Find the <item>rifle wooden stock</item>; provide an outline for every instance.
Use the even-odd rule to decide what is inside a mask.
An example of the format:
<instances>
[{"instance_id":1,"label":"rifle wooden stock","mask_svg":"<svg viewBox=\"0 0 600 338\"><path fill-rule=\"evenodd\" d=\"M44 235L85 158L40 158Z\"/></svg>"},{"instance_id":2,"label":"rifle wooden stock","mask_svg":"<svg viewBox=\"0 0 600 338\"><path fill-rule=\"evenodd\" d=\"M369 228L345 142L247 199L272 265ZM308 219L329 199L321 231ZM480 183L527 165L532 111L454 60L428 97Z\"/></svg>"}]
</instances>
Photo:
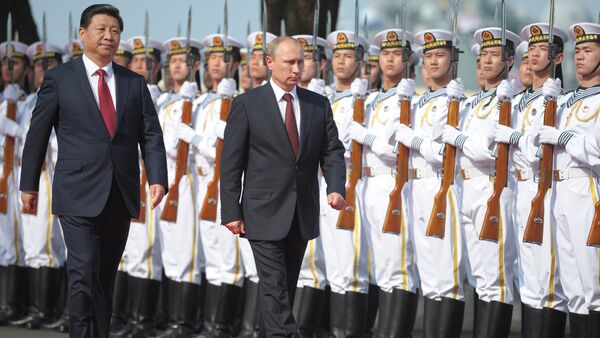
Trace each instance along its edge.
<instances>
[{"instance_id":1,"label":"rifle wooden stock","mask_svg":"<svg viewBox=\"0 0 600 338\"><path fill-rule=\"evenodd\" d=\"M434 203L426 231L426 235L431 237L444 238L445 233L445 229L447 198L447 194L451 186L454 182L455 172L455 164L456 148L446 143L443 164L443 175L439 192L434 196ZM458 126L459 102L458 100L451 100L449 106L447 124L456 127Z\"/></svg>"},{"instance_id":2,"label":"rifle wooden stock","mask_svg":"<svg viewBox=\"0 0 600 338\"><path fill-rule=\"evenodd\" d=\"M219 194L220 166L223 140L219 139L217 141L214 174L212 179L207 186L207 192L204 199L199 216L201 220L216 221L217 209ZM231 105L231 98L227 97L222 97L221 104L220 119L223 121L227 121Z\"/></svg>"},{"instance_id":3,"label":"rifle wooden stock","mask_svg":"<svg viewBox=\"0 0 600 338\"><path fill-rule=\"evenodd\" d=\"M0 179L0 213L5 214L7 213L8 191L8 181L11 174L13 170L14 164L14 137L8 136L10 135L5 135L4 158L3 175ZM6 118L16 121L16 102L7 101L7 112Z\"/></svg>"},{"instance_id":4,"label":"rifle wooden stock","mask_svg":"<svg viewBox=\"0 0 600 338\"><path fill-rule=\"evenodd\" d=\"M382 231L386 233L400 234L402 227L402 191L404 186L408 179L408 170L409 148L401 144L398 144L397 159L397 168L395 185L393 189L390 193L389 202L384 222ZM406 99L401 100L400 123L406 125L410 125L411 100L404 98Z\"/></svg>"},{"instance_id":5,"label":"rifle wooden stock","mask_svg":"<svg viewBox=\"0 0 600 338\"><path fill-rule=\"evenodd\" d=\"M179 139L177 153L176 172L174 180L169 190L160 219L165 221L176 222L179 196L179 183L182 177L186 174L189 150L189 144ZM190 126L192 118L192 104L191 100L185 100L183 103L183 108L181 122Z\"/></svg>"},{"instance_id":6,"label":"rifle wooden stock","mask_svg":"<svg viewBox=\"0 0 600 338\"><path fill-rule=\"evenodd\" d=\"M132 219L132 222L143 223L145 223L146 208L147 196L146 190L147 180L147 176L145 172L145 168L146 167L142 166L141 178L140 183L140 209L138 218L136 218Z\"/></svg>"},{"instance_id":7,"label":"rifle wooden stock","mask_svg":"<svg viewBox=\"0 0 600 338\"><path fill-rule=\"evenodd\" d=\"M346 189L346 205L340 212L337 224L337 228L340 229L353 230L355 225L355 218L358 217L356 206L356 186L362 175L362 145L356 141L352 141L352 147L350 171L350 175ZM355 98L354 103L353 120L360 124L364 124L364 98Z\"/></svg>"},{"instance_id":8,"label":"rifle wooden stock","mask_svg":"<svg viewBox=\"0 0 600 338\"><path fill-rule=\"evenodd\" d=\"M587 246L600 247L600 201L598 201L595 206L595 211L593 219L588 236L587 241Z\"/></svg>"},{"instance_id":9,"label":"rifle wooden stock","mask_svg":"<svg viewBox=\"0 0 600 338\"><path fill-rule=\"evenodd\" d=\"M543 240L544 216L544 202L547 191L551 188L553 161L553 145L547 144L542 144L542 156L540 160L540 176L538 186L538 190L531 203L531 209L523 237L523 242L538 244L542 244ZM544 115L544 125L555 127L556 111L557 104L555 100L547 100Z\"/></svg>"},{"instance_id":10,"label":"rifle wooden stock","mask_svg":"<svg viewBox=\"0 0 600 338\"><path fill-rule=\"evenodd\" d=\"M497 143L497 149L495 171L495 179L493 192L487 202L487 208L479 238L483 240L498 242L499 238L500 210L500 201L501 195L508 182L508 166L509 144ZM500 103L499 125L510 126L511 118L511 101L504 101Z\"/></svg>"}]
</instances>

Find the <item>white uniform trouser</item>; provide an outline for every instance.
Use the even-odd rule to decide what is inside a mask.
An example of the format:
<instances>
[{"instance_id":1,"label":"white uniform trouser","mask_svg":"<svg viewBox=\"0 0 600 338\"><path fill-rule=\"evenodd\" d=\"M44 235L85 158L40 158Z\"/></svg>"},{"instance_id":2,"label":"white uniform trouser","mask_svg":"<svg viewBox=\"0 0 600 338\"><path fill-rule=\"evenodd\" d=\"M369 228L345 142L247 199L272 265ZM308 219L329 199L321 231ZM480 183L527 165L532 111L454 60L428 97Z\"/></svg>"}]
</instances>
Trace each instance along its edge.
<instances>
[{"instance_id":1,"label":"white uniform trouser","mask_svg":"<svg viewBox=\"0 0 600 338\"><path fill-rule=\"evenodd\" d=\"M200 237L204 259L203 260L203 264L207 280L211 284L216 285L220 285L221 256L217 239L217 230L220 225L216 224L216 222L207 221L199 219ZM209 172L209 168L202 168L203 175L198 176L199 185L198 202L198 212L200 212L206 193L208 184L212 178L212 171Z\"/></svg>"},{"instance_id":2,"label":"white uniform trouser","mask_svg":"<svg viewBox=\"0 0 600 338\"><path fill-rule=\"evenodd\" d=\"M41 172L39 187L37 211L35 215L23 213L21 217L23 233L23 243L24 257L26 266L33 268L48 267L58 268L64 265L66 257L64 241L58 218L51 213L51 194L52 184L51 180L53 173L47 169ZM20 210L23 204L18 203Z\"/></svg>"},{"instance_id":3,"label":"white uniform trouser","mask_svg":"<svg viewBox=\"0 0 600 338\"><path fill-rule=\"evenodd\" d=\"M151 196L146 186L145 217L145 223L132 221L130 227L128 239L125 250L126 258L126 269L129 275L137 278L146 279L161 280L163 268L161 257L161 249L159 237L160 236L159 227L159 220L160 214L151 209Z\"/></svg>"},{"instance_id":4,"label":"white uniform trouser","mask_svg":"<svg viewBox=\"0 0 600 338\"><path fill-rule=\"evenodd\" d=\"M487 207L487 202L493 191L493 184L488 176L477 176L472 178L462 181L461 218L465 231L467 251L472 274L474 278L476 291L480 299L487 302L493 301L512 304L514 298L513 287L516 266L517 252L515 240L515 233L513 227L511 206L512 202L512 190L507 187L503 190L500 203L499 239L497 243L479 239Z\"/></svg>"},{"instance_id":5,"label":"white uniform trouser","mask_svg":"<svg viewBox=\"0 0 600 338\"><path fill-rule=\"evenodd\" d=\"M361 222L360 217L356 217L355 227L354 230L336 229L339 213L340 212L327 206L320 220L321 235L323 239L323 244L327 277L332 292L344 294L346 291L367 293L369 285L369 256L366 230ZM362 180L358 180L357 191L361 190ZM357 198L357 210L360 210L360 199ZM325 183L321 182L321 189L325 189Z\"/></svg>"},{"instance_id":6,"label":"white uniform trouser","mask_svg":"<svg viewBox=\"0 0 600 338\"><path fill-rule=\"evenodd\" d=\"M188 173L182 177L179 183L179 196L176 222L172 222L160 220L159 228L160 232L159 237L163 267L166 276L173 281L200 284L201 280L201 258L202 250L200 242L200 236L196 195L198 185L195 173L188 171ZM166 198L162 202L161 208L157 209L157 215L161 215ZM174 168L172 171L174 176Z\"/></svg>"},{"instance_id":7,"label":"white uniform trouser","mask_svg":"<svg viewBox=\"0 0 600 338\"><path fill-rule=\"evenodd\" d=\"M523 241L524 234L531 209L531 202L538 190L538 183L531 179L521 181L517 180L515 185L514 214L515 223L518 230L516 239L519 252L518 281L521 301L528 306L539 309L546 307L566 312L567 306L566 299L561 285L559 276L563 273L562 268L557 265L556 244L556 235L552 228L550 200L551 190L546 195L544 211L545 211L544 219L549 221L545 222L544 227L542 244L527 243Z\"/></svg>"},{"instance_id":8,"label":"white uniform trouser","mask_svg":"<svg viewBox=\"0 0 600 338\"><path fill-rule=\"evenodd\" d=\"M7 186L8 184L7 210L6 214L0 213L0 265L4 266L13 265L25 266L25 254L23 248L23 227L21 219L21 212L18 201L20 193L18 187L18 169L16 166L8 178Z\"/></svg>"},{"instance_id":9,"label":"white uniform trouser","mask_svg":"<svg viewBox=\"0 0 600 338\"><path fill-rule=\"evenodd\" d=\"M386 233L382 231L390 193L394 185L395 180L391 173L372 177L363 177L361 189L357 191L359 201L361 201L359 210L364 227L368 233L370 246L372 254L372 268L374 280L370 283L376 284L382 291L391 292L395 289L400 289L415 293L418 283L418 278L414 253L414 246L411 227L406 225L407 218L404 211L402 216L405 225L401 229L400 234Z\"/></svg>"},{"instance_id":10,"label":"white uniform trouser","mask_svg":"<svg viewBox=\"0 0 600 338\"><path fill-rule=\"evenodd\" d=\"M240 246L243 266L245 273L245 277L254 283L258 283L259 281L257 270L252 251L250 244L248 240L244 238L239 238L239 242Z\"/></svg>"},{"instance_id":11,"label":"white uniform trouser","mask_svg":"<svg viewBox=\"0 0 600 338\"><path fill-rule=\"evenodd\" d=\"M307 286L324 290L327 284L327 278L325 260L324 242L333 243L333 239L331 238L324 239L323 237L331 234L331 232L323 231L324 224L321 221L320 226L320 236L309 241L304 255L298 280L297 286L300 288ZM320 218L324 217L326 212L330 207L327 202L326 185L324 180L321 176L319 181L320 185L319 197L320 205Z\"/></svg>"},{"instance_id":12,"label":"white uniform trouser","mask_svg":"<svg viewBox=\"0 0 600 338\"><path fill-rule=\"evenodd\" d=\"M404 187L404 205L409 217L409 224L414 227L414 241L417 267L421 282L421 288L424 296L433 299L438 300L442 297L460 300L464 299L463 282L466 277L466 269L463 259L465 249L464 236L464 229L461 225L459 216L460 208L457 197L457 185L452 185L448 193L446 201L446 221L444 238L439 238L427 236L426 232L433 207L434 197L440 189L441 181L436 177L430 177L411 180Z\"/></svg>"},{"instance_id":13,"label":"white uniform trouser","mask_svg":"<svg viewBox=\"0 0 600 338\"><path fill-rule=\"evenodd\" d=\"M600 265L600 249L586 245L588 235L594 213L594 207L598 199L598 186L592 177L579 177L553 183L552 205L552 223L557 227L556 238L558 245L558 264L561 270L561 283L569 303L569 310L576 313L587 314L587 310L600 311L600 277L599 273ZM570 268L574 273L565 274L565 268Z\"/></svg>"}]
</instances>

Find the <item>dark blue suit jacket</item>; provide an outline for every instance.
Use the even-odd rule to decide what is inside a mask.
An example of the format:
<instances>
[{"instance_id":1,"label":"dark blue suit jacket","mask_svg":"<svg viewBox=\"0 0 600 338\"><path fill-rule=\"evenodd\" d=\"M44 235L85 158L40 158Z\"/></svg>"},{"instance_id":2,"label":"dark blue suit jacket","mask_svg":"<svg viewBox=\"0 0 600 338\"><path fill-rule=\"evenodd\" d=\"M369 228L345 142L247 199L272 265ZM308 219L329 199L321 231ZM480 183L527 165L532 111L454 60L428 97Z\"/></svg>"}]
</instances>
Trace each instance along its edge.
<instances>
[{"instance_id":1,"label":"dark blue suit jacket","mask_svg":"<svg viewBox=\"0 0 600 338\"><path fill-rule=\"evenodd\" d=\"M337 192L344 196L346 174L343 145L339 140L329 101L323 96L298 87L297 91L300 107L300 144L298 156L294 157L287 133L272 87L269 83L236 97L233 101L223 141L221 169L221 211L223 224L238 220L245 220L246 237L250 240L274 241L286 238L296 214L301 237L306 241L319 236L319 197L318 174L320 165L327 184L327 193ZM243 195L240 202L242 174L243 178Z\"/></svg>"},{"instance_id":2,"label":"dark blue suit jacket","mask_svg":"<svg viewBox=\"0 0 600 338\"><path fill-rule=\"evenodd\" d=\"M116 131L112 139L106 128L91 88L82 58L78 58L46 72L33 113L23 152L20 191L37 191L42 164L44 160L51 131L55 128L58 144L58 159L55 169L53 187L52 210L54 214L65 216L96 217L103 210L110 192L113 176L118 184L127 208L133 217L138 217L140 201L138 143L143 156L149 184L160 184L168 189L166 158L162 133L155 109L143 77L125 68L113 63L116 88L116 106L117 120Z\"/></svg>"}]
</instances>

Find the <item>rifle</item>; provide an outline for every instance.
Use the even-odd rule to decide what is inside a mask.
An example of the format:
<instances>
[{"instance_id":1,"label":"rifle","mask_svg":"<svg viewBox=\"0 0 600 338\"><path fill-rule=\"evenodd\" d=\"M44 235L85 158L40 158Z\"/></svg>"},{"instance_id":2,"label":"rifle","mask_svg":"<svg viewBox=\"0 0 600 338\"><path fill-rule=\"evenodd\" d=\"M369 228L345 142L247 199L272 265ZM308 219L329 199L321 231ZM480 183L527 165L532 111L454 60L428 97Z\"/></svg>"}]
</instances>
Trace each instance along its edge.
<instances>
[{"instance_id":1,"label":"rifle","mask_svg":"<svg viewBox=\"0 0 600 338\"><path fill-rule=\"evenodd\" d=\"M324 79L326 77L326 84L330 84L328 83L327 82L332 82L333 80L333 70L331 58L329 58L328 60L327 58L326 70L326 74L322 75ZM326 13L327 14L326 29L326 37L331 33L332 29L331 24L332 26L331 19L331 13L329 9Z\"/></svg>"},{"instance_id":2,"label":"rifle","mask_svg":"<svg viewBox=\"0 0 600 338\"><path fill-rule=\"evenodd\" d=\"M399 234L403 226L402 209L402 191L405 184L408 180L409 148L399 143L396 145L397 161L397 168L395 185L389 196L389 202L383 226L383 233L390 233ZM403 0L402 9L403 7L402 36L402 44L403 52L402 59L404 67L403 78L408 78L409 67L408 63L410 55L410 50L406 42L406 0ZM411 99L407 97L402 97L400 101L400 123L406 125L410 125L411 103Z\"/></svg>"},{"instance_id":3,"label":"rifle","mask_svg":"<svg viewBox=\"0 0 600 338\"><path fill-rule=\"evenodd\" d=\"M147 10L146 9L145 18L145 27L144 31L145 39L145 52L146 64L147 76L148 84L153 84L154 61L150 58L149 43L149 15Z\"/></svg>"},{"instance_id":4,"label":"rifle","mask_svg":"<svg viewBox=\"0 0 600 338\"><path fill-rule=\"evenodd\" d=\"M145 167L143 164L141 173L140 190L140 209L138 218L136 218L132 219L132 222L143 223L145 223L146 208L147 196L146 190L147 180L147 176L145 171Z\"/></svg>"},{"instance_id":5,"label":"rifle","mask_svg":"<svg viewBox=\"0 0 600 338\"><path fill-rule=\"evenodd\" d=\"M448 144L445 145L443 168L443 175L439 192L434 196L434 203L426 231L426 235L431 237L444 238L445 232L447 197L450 187L454 183L455 171L455 164L456 148ZM459 54L460 52L456 46L457 40L458 0L454 0L454 11L453 16L451 62L453 80L456 79L457 75ZM457 98L451 98L449 103L447 124L457 128L458 125L459 101Z\"/></svg>"},{"instance_id":6,"label":"rifle","mask_svg":"<svg viewBox=\"0 0 600 338\"><path fill-rule=\"evenodd\" d=\"M204 199L199 216L203 220L212 221L212 222L216 221L217 211L217 203L219 196L219 192L220 170L222 146L223 142L221 139L217 139L214 173L212 180L209 183L207 187L207 192ZM228 51L228 18L227 1L225 1L224 20L224 30L225 34L224 43L224 59L227 64L227 76L229 76L231 64L231 58ZM220 120L227 121L231 105L231 98L224 95L221 100ZM263 44L265 44L267 40L263 40Z\"/></svg>"},{"instance_id":7,"label":"rifle","mask_svg":"<svg viewBox=\"0 0 600 338\"><path fill-rule=\"evenodd\" d=\"M600 247L600 201L598 201L595 206L595 211L593 219L588 236L587 241L587 246Z\"/></svg>"},{"instance_id":8,"label":"rifle","mask_svg":"<svg viewBox=\"0 0 600 338\"><path fill-rule=\"evenodd\" d=\"M8 135L5 135L4 157L3 174L0 180L0 213L7 214L8 205L8 181L14 168L14 150L15 142L14 138ZM11 13L8 14L7 31L7 46L6 44L7 51L6 56L7 54L8 69L10 73L10 84L14 84L14 62L12 58L12 54L14 49L12 45L12 18ZM11 101L7 101L7 109L6 118L15 121L16 119L16 102Z\"/></svg>"},{"instance_id":9,"label":"rifle","mask_svg":"<svg viewBox=\"0 0 600 338\"><path fill-rule=\"evenodd\" d=\"M267 55L267 20L268 16L266 0L262 0L262 31L263 41L262 45L263 57L263 64L266 68L267 66L266 73L266 81L270 81L270 71L267 65L266 59Z\"/></svg>"},{"instance_id":10,"label":"rifle","mask_svg":"<svg viewBox=\"0 0 600 338\"><path fill-rule=\"evenodd\" d=\"M508 182L508 164L509 144L499 143L497 146L495 170L495 176L493 192L487 202L487 208L479 238L482 240L486 240L494 242L498 242L499 238L500 210L500 201L501 195ZM501 0L502 18L502 33L501 37L503 50L502 59L504 66L504 79L508 79L508 49L506 45L506 27L505 4L505 0ZM512 107L510 98L500 102L499 124L510 127L511 123L511 115Z\"/></svg>"},{"instance_id":11,"label":"rifle","mask_svg":"<svg viewBox=\"0 0 600 338\"><path fill-rule=\"evenodd\" d=\"M523 237L523 242L541 245L543 241L543 234L545 207L544 203L546 194L551 187L552 182L553 152L554 146L549 144L542 144L541 149L542 155L540 159L540 176L538 184L538 190L531 203L531 208L527 223ZM551 74L551 78L555 78L555 69L556 47L554 43L553 27L554 23L554 7L555 1L551 0L549 28L548 51L548 57L550 60ZM555 127L556 123L556 113L557 103L556 98L547 98L544 114L544 125Z\"/></svg>"},{"instance_id":12,"label":"rifle","mask_svg":"<svg viewBox=\"0 0 600 338\"><path fill-rule=\"evenodd\" d=\"M340 212L337 224L337 229L354 230L356 217L359 217L356 208L356 186L362 175L362 144L352 140L350 175L348 184L346 188L346 206ZM358 0L355 0L355 24L354 37L356 46L355 49L355 58L357 62L357 78L361 79L361 67L360 63L363 57L363 52L359 42L358 17L359 13ZM355 97L353 108L353 120L358 123L364 124L365 115L364 112L364 97Z\"/></svg>"},{"instance_id":13,"label":"rifle","mask_svg":"<svg viewBox=\"0 0 600 338\"><path fill-rule=\"evenodd\" d=\"M177 153L176 172L174 180L169 189L169 193L166 200L160 219L165 221L176 222L177 218L179 194L179 183L181 179L187 172L187 168L189 149L189 144L179 139ZM191 20L192 16L190 5L188 12L187 43L187 53L188 81L193 81L192 66L192 59L190 42L191 32ZM181 122L188 125L191 125L192 119L192 103L191 98L183 100L182 115Z\"/></svg>"}]
</instances>

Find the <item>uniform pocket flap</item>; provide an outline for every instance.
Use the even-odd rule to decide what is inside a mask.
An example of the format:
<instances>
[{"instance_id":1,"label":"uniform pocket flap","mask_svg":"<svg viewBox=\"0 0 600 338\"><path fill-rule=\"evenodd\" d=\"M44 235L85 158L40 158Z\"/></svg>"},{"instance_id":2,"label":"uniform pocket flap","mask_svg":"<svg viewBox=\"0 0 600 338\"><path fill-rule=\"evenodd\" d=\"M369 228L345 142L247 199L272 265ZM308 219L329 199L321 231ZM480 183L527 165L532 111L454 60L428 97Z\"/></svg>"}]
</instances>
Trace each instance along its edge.
<instances>
[{"instance_id":1,"label":"uniform pocket flap","mask_svg":"<svg viewBox=\"0 0 600 338\"><path fill-rule=\"evenodd\" d=\"M55 169L57 171L80 171L82 168L82 163L81 159L59 159L57 162Z\"/></svg>"},{"instance_id":2,"label":"uniform pocket flap","mask_svg":"<svg viewBox=\"0 0 600 338\"><path fill-rule=\"evenodd\" d=\"M245 188L243 194L245 198L254 199L269 199L272 195L272 191L268 189L262 188Z\"/></svg>"}]
</instances>

